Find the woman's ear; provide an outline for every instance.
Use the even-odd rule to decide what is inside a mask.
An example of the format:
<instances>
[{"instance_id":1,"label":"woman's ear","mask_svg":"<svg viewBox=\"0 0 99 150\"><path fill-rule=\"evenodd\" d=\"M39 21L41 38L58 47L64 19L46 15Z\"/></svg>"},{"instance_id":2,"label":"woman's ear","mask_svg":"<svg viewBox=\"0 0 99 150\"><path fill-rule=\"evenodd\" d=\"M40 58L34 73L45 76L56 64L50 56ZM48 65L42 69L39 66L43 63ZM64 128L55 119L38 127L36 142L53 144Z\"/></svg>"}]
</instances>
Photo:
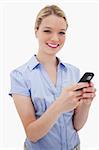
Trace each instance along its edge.
<instances>
[{"instance_id":1,"label":"woman's ear","mask_svg":"<svg viewBox=\"0 0 99 150\"><path fill-rule=\"evenodd\" d=\"M35 35L37 39L37 30L35 30Z\"/></svg>"}]
</instances>

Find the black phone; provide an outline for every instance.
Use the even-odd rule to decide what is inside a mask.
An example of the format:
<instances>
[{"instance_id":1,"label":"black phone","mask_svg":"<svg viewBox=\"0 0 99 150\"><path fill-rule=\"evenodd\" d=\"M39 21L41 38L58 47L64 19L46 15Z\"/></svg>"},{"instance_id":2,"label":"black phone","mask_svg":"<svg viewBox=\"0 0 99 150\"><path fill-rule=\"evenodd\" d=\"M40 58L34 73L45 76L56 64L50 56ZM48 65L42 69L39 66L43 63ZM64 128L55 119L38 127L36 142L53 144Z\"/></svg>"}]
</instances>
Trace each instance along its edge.
<instances>
[{"instance_id":1,"label":"black phone","mask_svg":"<svg viewBox=\"0 0 99 150\"><path fill-rule=\"evenodd\" d=\"M94 73L92 72L86 72L81 78L78 82L78 83L81 82L88 82L89 83L94 76ZM84 89L82 88L75 91L81 90Z\"/></svg>"},{"instance_id":2,"label":"black phone","mask_svg":"<svg viewBox=\"0 0 99 150\"><path fill-rule=\"evenodd\" d=\"M90 82L93 77L94 77L94 73L92 72L86 72L81 78L78 82Z\"/></svg>"}]
</instances>

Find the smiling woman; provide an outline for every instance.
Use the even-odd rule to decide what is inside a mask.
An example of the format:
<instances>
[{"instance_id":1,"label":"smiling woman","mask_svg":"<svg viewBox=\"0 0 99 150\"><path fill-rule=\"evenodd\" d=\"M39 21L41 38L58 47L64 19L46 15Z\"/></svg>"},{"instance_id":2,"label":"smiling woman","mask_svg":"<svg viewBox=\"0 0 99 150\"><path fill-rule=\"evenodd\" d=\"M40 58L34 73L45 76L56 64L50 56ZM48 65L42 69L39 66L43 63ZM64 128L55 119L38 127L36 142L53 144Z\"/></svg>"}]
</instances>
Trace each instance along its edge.
<instances>
[{"instance_id":1,"label":"smiling woman","mask_svg":"<svg viewBox=\"0 0 99 150\"><path fill-rule=\"evenodd\" d=\"M62 62L56 55L62 48L64 44L66 36L66 33L68 26L67 20L63 11L59 7L55 5L50 5L52 6L47 6L42 9L37 16L35 27L35 34L38 41L39 48L38 49L38 53L33 56L28 62L21 66L11 72L11 89L9 94L13 97L16 108L19 115L22 121L27 137L25 141L24 148L26 150L80 150L80 141L79 136L77 131L81 129L84 125L87 119L92 100L95 96L95 91L93 83L77 83L80 77L79 74L79 69L74 66L67 63Z\"/></svg>"},{"instance_id":2,"label":"smiling woman","mask_svg":"<svg viewBox=\"0 0 99 150\"><path fill-rule=\"evenodd\" d=\"M35 25L35 32L37 39L38 37L39 45L39 51L41 50L49 53L50 54L55 54L63 47L65 40L65 34L68 26L66 18L64 12L61 10L56 6L51 6L53 7L46 7L40 11L40 12L37 17Z\"/></svg>"},{"instance_id":3,"label":"smiling woman","mask_svg":"<svg viewBox=\"0 0 99 150\"><path fill-rule=\"evenodd\" d=\"M51 15L43 19L41 24L40 25L38 30L36 30L36 36L38 40L39 44L39 54L40 52L40 51L50 54L54 54L54 55L63 47L65 40L65 34L67 26L67 25L64 19L55 15Z\"/></svg>"}]
</instances>

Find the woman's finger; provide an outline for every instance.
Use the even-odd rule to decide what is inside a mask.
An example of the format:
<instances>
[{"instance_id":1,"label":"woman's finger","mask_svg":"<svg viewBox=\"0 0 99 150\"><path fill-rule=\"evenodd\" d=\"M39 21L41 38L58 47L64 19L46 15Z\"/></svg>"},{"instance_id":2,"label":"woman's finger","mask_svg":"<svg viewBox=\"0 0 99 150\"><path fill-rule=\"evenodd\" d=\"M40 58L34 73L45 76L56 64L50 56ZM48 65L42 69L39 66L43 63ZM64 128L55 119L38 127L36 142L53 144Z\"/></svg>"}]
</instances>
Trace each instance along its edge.
<instances>
[{"instance_id":1,"label":"woman's finger","mask_svg":"<svg viewBox=\"0 0 99 150\"><path fill-rule=\"evenodd\" d=\"M89 88L85 88L84 87L83 92L92 92L90 93L96 92L96 89L93 87L87 87Z\"/></svg>"}]
</instances>

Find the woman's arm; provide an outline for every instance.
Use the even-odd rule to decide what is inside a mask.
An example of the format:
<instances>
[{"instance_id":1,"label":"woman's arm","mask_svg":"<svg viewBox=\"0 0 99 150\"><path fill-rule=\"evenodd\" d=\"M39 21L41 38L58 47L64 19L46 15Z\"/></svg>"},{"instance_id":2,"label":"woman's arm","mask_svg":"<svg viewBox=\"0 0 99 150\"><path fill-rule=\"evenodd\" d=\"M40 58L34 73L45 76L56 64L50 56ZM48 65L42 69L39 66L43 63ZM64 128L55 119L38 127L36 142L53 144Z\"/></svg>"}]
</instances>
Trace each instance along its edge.
<instances>
[{"instance_id":1,"label":"woman's arm","mask_svg":"<svg viewBox=\"0 0 99 150\"><path fill-rule=\"evenodd\" d=\"M73 120L74 127L77 131L81 129L83 127L87 120L90 108L92 101L95 96L95 91L97 90L95 90L93 85L91 82L88 88L84 88L82 92L83 92L83 97L80 101L80 102L79 106L75 109Z\"/></svg>"},{"instance_id":2,"label":"woman's arm","mask_svg":"<svg viewBox=\"0 0 99 150\"><path fill-rule=\"evenodd\" d=\"M75 127L76 131L78 131L83 127L87 120L89 112L90 106L91 105L85 105L82 100L81 101L78 107L75 109L73 119L74 129Z\"/></svg>"},{"instance_id":3,"label":"woman's arm","mask_svg":"<svg viewBox=\"0 0 99 150\"><path fill-rule=\"evenodd\" d=\"M55 123L58 118L60 117L61 113L70 111L77 107L79 104L79 98L81 98L82 92L80 91L74 91L77 89L82 88L88 85L85 84L87 83L79 83L63 89L60 95L47 110L43 114L40 118L36 119L35 115L35 111L32 103L30 97L20 95L16 94L13 94L13 97L16 108L22 121L27 137L33 142L35 142L47 134L52 127Z\"/></svg>"},{"instance_id":4,"label":"woman's arm","mask_svg":"<svg viewBox=\"0 0 99 150\"><path fill-rule=\"evenodd\" d=\"M16 108L19 115L23 124L27 137L33 142L37 142L36 141L41 138L48 133L48 132L60 115L61 114L58 102L59 101L55 101L48 109L40 118L36 120L35 113L30 97L23 96L21 95L13 94L13 97Z\"/></svg>"}]
</instances>

